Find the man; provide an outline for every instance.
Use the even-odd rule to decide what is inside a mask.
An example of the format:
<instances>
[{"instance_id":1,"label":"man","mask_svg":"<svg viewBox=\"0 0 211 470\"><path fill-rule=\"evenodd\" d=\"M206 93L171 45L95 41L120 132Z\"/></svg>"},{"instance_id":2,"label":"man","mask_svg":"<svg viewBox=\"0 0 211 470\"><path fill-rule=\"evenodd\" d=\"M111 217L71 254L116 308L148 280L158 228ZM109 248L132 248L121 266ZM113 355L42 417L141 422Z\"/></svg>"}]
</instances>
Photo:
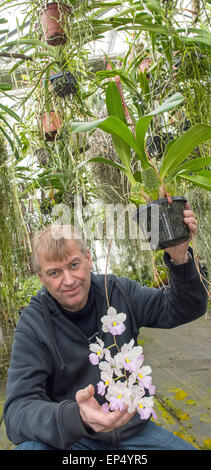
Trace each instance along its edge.
<instances>
[{"instance_id":1,"label":"man","mask_svg":"<svg viewBox=\"0 0 211 470\"><path fill-rule=\"evenodd\" d=\"M96 385L99 381L99 368L92 365L89 360L89 344L96 340L96 336L102 339L106 347L112 344L113 339L111 334L101 332L101 318L107 311L104 275L91 274L92 264L91 256L83 241L73 238L73 231L71 239L55 238L51 226L35 235L33 243L33 266L44 286L23 311L16 328L10 365L8 372L7 397L4 409L4 418L8 435L12 442L18 445L17 449L92 449L96 450L127 449L194 449L191 445L175 436L149 420L141 420L138 413L130 413L125 409L104 413L101 406L105 399L96 394ZM207 305L207 294L196 269L189 241L165 250L164 261L170 269L171 285L165 289L146 288L134 281L109 275L107 279L108 294L110 303L117 311L126 313L125 332L118 338L120 347L138 336L139 328L143 326L163 328L171 328L192 321L205 313ZM188 202L184 214L184 221L189 226L191 237L197 233L197 222Z\"/></svg>"}]
</instances>

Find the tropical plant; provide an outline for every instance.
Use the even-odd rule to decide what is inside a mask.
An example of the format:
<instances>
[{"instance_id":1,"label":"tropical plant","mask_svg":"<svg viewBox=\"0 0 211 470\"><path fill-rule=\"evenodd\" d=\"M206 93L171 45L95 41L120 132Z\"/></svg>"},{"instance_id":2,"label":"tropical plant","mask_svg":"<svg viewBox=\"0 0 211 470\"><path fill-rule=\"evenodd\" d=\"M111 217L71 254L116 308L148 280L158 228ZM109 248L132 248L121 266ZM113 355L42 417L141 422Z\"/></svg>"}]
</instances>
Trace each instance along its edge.
<instances>
[{"instance_id":1,"label":"tropical plant","mask_svg":"<svg viewBox=\"0 0 211 470\"><path fill-rule=\"evenodd\" d=\"M16 112L12 109L11 108L0 103L0 129L2 133L6 139L10 147L12 152L15 155L16 159L19 159L19 154L18 147L21 146L21 143L17 133L15 130L14 125L12 129L10 117L16 125L20 122L20 118ZM0 91L2 90L0 84Z\"/></svg>"},{"instance_id":2,"label":"tropical plant","mask_svg":"<svg viewBox=\"0 0 211 470\"><path fill-rule=\"evenodd\" d=\"M15 130L15 126L20 122L20 118L16 112L11 107L4 105L0 102L0 130L6 139L11 149L11 152L15 154L16 158L19 158L18 148L20 145L20 140ZM7 92L11 90L12 88L11 84L0 82L0 92L3 96L7 96ZM8 33L9 29L4 29L0 31L0 35L3 34ZM4 24L7 23L7 20L3 18L0 19L0 24ZM0 164L1 162L1 156L0 158Z\"/></svg>"},{"instance_id":3,"label":"tropical plant","mask_svg":"<svg viewBox=\"0 0 211 470\"><path fill-rule=\"evenodd\" d=\"M165 113L174 108L179 106L183 101L183 96L177 92L152 111L138 119L135 128L135 137L128 127L125 116L119 92L115 83L111 82L107 87L106 96L106 101L108 117L100 120L88 122L72 122L71 127L72 133L86 132L98 128L112 135L113 142L116 150L121 161L121 165L111 160L100 157L92 158L84 162L76 168L79 169L83 166L92 161L96 161L114 166L126 175L130 183L131 188L135 188L136 198L136 203L138 204L155 199L166 196L170 184L170 188L172 193L172 184L176 178L187 180L207 190L211 190L211 173L209 169L205 169L211 162L211 157L200 157L187 161L187 159L195 148L201 144L208 141L211 137L211 127L202 123L189 129L182 135L171 142L167 146L165 154L159 166L154 163L147 153L145 146L145 141L149 124L155 115ZM135 154L136 159L140 162L141 166L140 171L134 173L131 167L131 153L132 149Z\"/></svg>"},{"instance_id":4,"label":"tropical plant","mask_svg":"<svg viewBox=\"0 0 211 470\"><path fill-rule=\"evenodd\" d=\"M17 202L17 188L15 184L12 166L8 164L9 158L6 141L3 134L0 132L0 154L1 158L0 165L0 203L1 207L0 216L0 224L1 228L0 235L0 283L1 287L0 292L0 319L5 331L12 327L17 316L17 312L16 308L18 304L17 295L17 286L19 274L23 275L25 271L27 263L25 264L29 247L27 238L23 227L22 220Z\"/></svg>"}]
</instances>

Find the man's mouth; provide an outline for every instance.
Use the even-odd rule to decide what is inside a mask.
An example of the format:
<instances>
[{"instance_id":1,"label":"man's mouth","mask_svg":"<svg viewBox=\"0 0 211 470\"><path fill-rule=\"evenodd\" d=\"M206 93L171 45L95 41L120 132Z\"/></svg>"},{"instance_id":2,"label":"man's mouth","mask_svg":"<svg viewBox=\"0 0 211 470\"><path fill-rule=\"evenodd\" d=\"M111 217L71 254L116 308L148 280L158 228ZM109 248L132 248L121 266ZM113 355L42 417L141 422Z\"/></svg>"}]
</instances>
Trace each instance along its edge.
<instances>
[{"instance_id":1,"label":"man's mouth","mask_svg":"<svg viewBox=\"0 0 211 470\"><path fill-rule=\"evenodd\" d=\"M76 286L76 287L64 290L63 293L66 293L73 294L78 290L79 286Z\"/></svg>"}]
</instances>

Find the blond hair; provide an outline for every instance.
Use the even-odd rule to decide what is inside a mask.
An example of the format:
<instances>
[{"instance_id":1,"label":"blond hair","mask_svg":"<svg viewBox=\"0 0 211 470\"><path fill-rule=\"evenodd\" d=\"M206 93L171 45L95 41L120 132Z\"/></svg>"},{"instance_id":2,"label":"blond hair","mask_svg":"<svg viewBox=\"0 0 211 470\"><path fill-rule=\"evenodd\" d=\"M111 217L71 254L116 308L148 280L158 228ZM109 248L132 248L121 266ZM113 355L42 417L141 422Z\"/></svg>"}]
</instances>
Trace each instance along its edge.
<instances>
[{"instance_id":1,"label":"blond hair","mask_svg":"<svg viewBox=\"0 0 211 470\"><path fill-rule=\"evenodd\" d=\"M61 261L69 255L71 250L70 245L70 240L74 240L77 244L81 252L86 256L87 248L84 240L81 238L72 225L65 226L61 225L51 225L42 230L35 233L32 240L32 264L33 268L36 273L41 274L41 269L39 257L42 253L47 261Z\"/></svg>"}]
</instances>

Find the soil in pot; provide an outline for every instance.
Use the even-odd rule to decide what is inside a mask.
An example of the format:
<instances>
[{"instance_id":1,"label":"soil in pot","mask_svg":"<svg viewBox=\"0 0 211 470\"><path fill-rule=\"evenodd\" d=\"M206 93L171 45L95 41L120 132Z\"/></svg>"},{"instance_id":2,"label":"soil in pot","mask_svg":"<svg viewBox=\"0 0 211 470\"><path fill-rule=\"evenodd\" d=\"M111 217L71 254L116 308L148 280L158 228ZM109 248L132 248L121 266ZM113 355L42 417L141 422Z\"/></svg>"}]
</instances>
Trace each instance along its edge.
<instances>
[{"instance_id":1,"label":"soil in pot","mask_svg":"<svg viewBox=\"0 0 211 470\"><path fill-rule=\"evenodd\" d=\"M52 84L54 91L59 97L63 97L67 96L71 94L75 94L77 90L76 85L77 87L77 83L75 78L69 71L67 72L61 72L50 77L50 81Z\"/></svg>"},{"instance_id":2,"label":"soil in pot","mask_svg":"<svg viewBox=\"0 0 211 470\"><path fill-rule=\"evenodd\" d=\"M189 229L184 222L184 216L183 212L185 208L185 202L187 201L185 197L176 196L172 198L172 203L169 203L167 198L160 199L139 207L139 208L134 215L134 219L136 218L144 238L149 242L151 249L156 250L164 249L168 247L176 245L189 239L190 233ZM153 206L155 207L155 211L153 210Z\"/></svg>"},{"instance_id":3,"label":"soil in pot","mask_svg":"<svg viewBox=\"0 0 211 470\"><path fill-rule=\"evenodd\" d=\"M60 4L54 2L42 7L41 19L43 27L45 38L48 44L55 46L62 44L65 44L67 39L64 32L64 27L67 16L70 16L71 12L71 8L64 4L60 3Z\"/></svg>"}]
</instances>

